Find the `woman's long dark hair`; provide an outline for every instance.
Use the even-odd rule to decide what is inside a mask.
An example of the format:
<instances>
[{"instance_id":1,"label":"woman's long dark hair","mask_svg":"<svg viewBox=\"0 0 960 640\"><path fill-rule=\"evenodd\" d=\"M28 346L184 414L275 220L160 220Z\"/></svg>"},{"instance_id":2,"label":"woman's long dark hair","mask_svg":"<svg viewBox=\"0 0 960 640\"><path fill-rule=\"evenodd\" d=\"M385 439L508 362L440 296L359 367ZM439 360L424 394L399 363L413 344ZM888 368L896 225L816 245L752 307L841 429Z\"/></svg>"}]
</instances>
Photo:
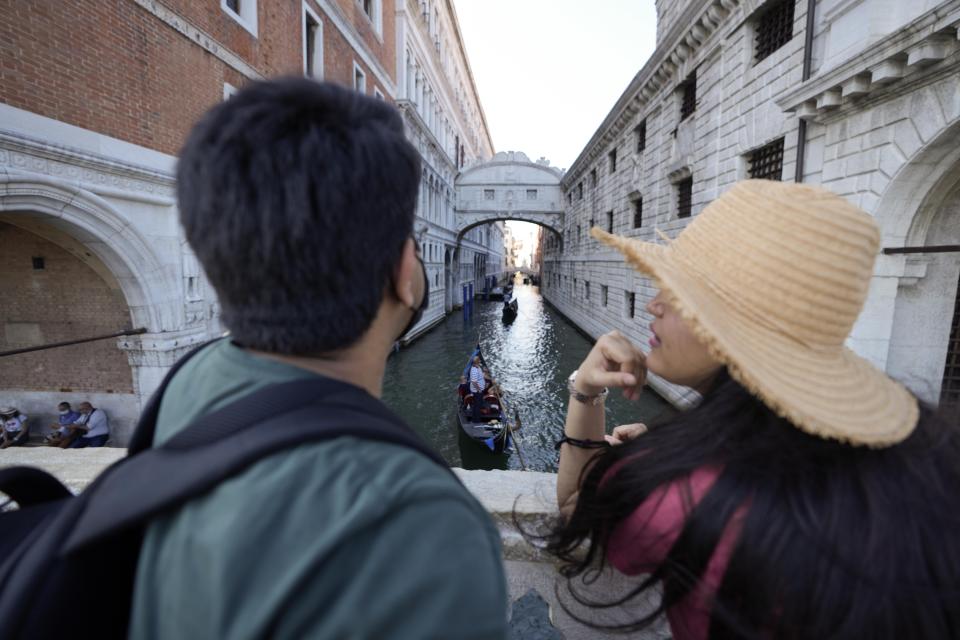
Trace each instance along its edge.
<instances>
[{"instance_id":1,"label":"woman's long dark hair","mask_svg":"<svg viewBox=\"0 0 960 640\"><path fill-rule=\"evenodd\" d=\"M605 557L611 534L657 488L688 477L695 469L712 465L722 469L716 481L690 513L666 560L617 603L624 603L662 587L659 607L647 616L617 627L630 631L645 627L689 594L704 571L731 516L744 507L747 513L710 612L710 638L960 638L960 430L922 409L919 425L906 441L884 449L856 447L808 435L776 415L724 372L699 407L678 415L632 442L604 451L584 475L575 511L546 537L548 551L561 558L572 595L584 605L600 606L574 579L586 582ZM586 540L587 554L576 551Z\"/></svg>"}]
</instances>

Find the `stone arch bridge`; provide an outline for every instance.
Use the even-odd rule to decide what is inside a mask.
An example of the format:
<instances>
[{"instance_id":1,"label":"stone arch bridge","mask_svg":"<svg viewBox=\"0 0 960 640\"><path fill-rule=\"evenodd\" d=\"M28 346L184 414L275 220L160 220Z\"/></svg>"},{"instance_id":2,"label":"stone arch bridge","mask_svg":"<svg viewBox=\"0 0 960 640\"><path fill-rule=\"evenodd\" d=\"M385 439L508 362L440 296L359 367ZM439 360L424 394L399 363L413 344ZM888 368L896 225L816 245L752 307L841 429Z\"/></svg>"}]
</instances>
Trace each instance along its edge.
<instances>
[{"instance_id":1,"label":"stone arch bridge","mask_svg":"<svg viewBox=\"0 0 960 640\"><path fill-rule=\"evenodd\" d=\"M466 169L456 178L456 227L458 247L465 233L478 226L497 221L524 221L534 223L554 233L562 245L563 212L560 182L563 173L543 159L533 163L525 154L518 152L500 152L492 160Z\"/></svg>"}]
</instances>

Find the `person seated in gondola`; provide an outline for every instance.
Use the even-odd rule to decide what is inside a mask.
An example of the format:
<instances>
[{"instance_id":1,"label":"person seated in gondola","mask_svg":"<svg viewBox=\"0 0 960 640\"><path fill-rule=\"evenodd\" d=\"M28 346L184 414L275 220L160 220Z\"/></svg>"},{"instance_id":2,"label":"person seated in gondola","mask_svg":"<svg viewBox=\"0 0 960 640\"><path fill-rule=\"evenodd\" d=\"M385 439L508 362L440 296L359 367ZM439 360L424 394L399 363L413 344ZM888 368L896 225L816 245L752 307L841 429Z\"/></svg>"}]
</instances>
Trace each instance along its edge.
<instances>
[{"instance_id":1,"label":"person seated in gondola","mask_svg":"<svg viewBox=\"0 0 960 640\"><path fill-rule=\"evenodd\" d=\"M459 380L458 390L458 394L462 401L464 399L469 395L470 395L469 386L466 376L461 376Z\"/></svg>"}]
</instances>

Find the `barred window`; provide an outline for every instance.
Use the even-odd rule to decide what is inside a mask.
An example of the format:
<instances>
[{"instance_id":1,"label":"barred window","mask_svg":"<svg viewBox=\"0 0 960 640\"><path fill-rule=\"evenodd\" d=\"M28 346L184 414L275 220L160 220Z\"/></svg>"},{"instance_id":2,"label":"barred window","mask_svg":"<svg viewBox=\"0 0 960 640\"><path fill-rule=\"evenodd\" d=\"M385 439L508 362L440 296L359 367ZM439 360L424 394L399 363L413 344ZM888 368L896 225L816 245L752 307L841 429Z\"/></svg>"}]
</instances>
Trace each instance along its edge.
<instances>
[{"instance_id":1,"label":"barred window","mask_svg":"<svg viewBox=\"0 0 960 640\"><path fill-rule=\"evenodd\" d=\"M607 232L613 234L613 211L609 211L606 215L607 215Z\"/></svg>"},{"instance_id":2,"label":"barred window","mask_svg":"<svg viewBox=\"0 0 960 640\"><path fill-rule=\"evenodd\" d=\"M635 129L636 141L636 150L638 153L644 151L646 146L646 127L647 123L645 118Z\"/></svg>"},{"instance_id":3,"label":"barred window","mask_svg":"<svg viewBox=\"0 0 960 640\"><path fill-rule=\"evenodd\" d=\"M583 190L583 183L582 181L578 183L577 190L578 196L578 200L582 200L584 191Z\"/></svg>"},{"instance_id":4,"label":"barred window","mask_svg":"<svg viewBox=\"0 0 960 640\"><path fill-rule=\"evenodd\" d=\"M696 71L693 71L680 86L681 96L681 121L685 119L695 112L697 99L696 92Z\"/></svg>"},{"instance_id":5,"label":"barred window","mask_svg":"<svg viewBox=\"0 0 960 640\"><path fill-rule=\"evenodd\" d=\"M643 202L642 198L638 198L634 201L633 224L634 229L642 227Z\"/></svg>"},{"instance_id":6,"label":"barred window","mask_svg":"<svg viewBox=\"0 0 960 640\"><path fill-rule=\"evenodd\" d=\"M601 303L603 307L606 307L608 303L608 289L607 285L601 285Z\"/></svg>"},{"instance_id":7,"label":"barred window","mask_svg":"<svg viewBox=\"0 0 960 640\"><path fill-rule=\"evenodd\" d=\"M946 363L941 390L940 403L942 408L950 415L955 415L960 419L960 282L958 282L958 288L953 317L951 333L948 344Z\"/></svg>"},{"instance_id":8,"label":"barred window","mask_svg":"<svg viewBox=\"0 0 960 640\"><path fill-rule=\"evenodd\" d=\"M536 189L528 189L526 190L527 200L537 200L538 198L538 190Z\"/></svg>"},{"instance_id":9,"label":"barred window","mask_svg":"<svg viewBox=\"0 0 960 640\"><path fill-rule=\"evenodd\" d=\"M493 189L484 189L484 199L488 201L495 200L495 190Z\"/></svg>"},{"instance_id":10,"label":"barred window","mask_svg":"<svg viewBox=\"0 0 960 640\"><path fill-rule=\"evenodd\" d=\"M631 292L625 292L625 299L627 314L629 318L635 318L635 293Z\"/></svg>"},{"instance_id":11,"label":"barred window","mask_svg":"<svg viewBox=\"0 0 960 640\"><path fill-rule=\"evenodd\" d=\"M693 181L691 176L677 183L678 201L678 218L686 218L691 216L692 204L692 189Z\"/></svg>"},{"instance_id":12,"label":"barred window","mask_svg":"<svg viewBox=\"0 0 960 640\"><path fill-rule=\"evenodd\" d=\"M609 170L611 174L616 172L617 168L617 149L615 148L608 153L609 165Z\"/></svg>"},{"instance_id":13,"label":"barred window","mask_svg":"<svg viewBox=\"0 0 960 640\"><path fill-rule=\"evenodd\" d=\"M781 138L756 149L748 154L748 174L750 178L782 181L784 139Z\"/></svg>"},{"instance_id":14,"label":"barred window","mask_svg":"<svg viewBox=\"0 0 960 640\"><path fill-rule=\"evenodd\" d=\"M597 173L596 169L592 169L590 173L590 178L589 185L592 189L593 188L597 186Z\"/></svg>"},{"instance_id":15,"label":"barred window","mask_svg":"<svg viewBox=\"0 0 960 640\"><path fill-rule=\"evenodd\" d=\"M776 0L767 7L761 9L755 21L755 63L759 62L780 48L792 39L794 18L795 0Z\"/></svg>"}]
</instances>

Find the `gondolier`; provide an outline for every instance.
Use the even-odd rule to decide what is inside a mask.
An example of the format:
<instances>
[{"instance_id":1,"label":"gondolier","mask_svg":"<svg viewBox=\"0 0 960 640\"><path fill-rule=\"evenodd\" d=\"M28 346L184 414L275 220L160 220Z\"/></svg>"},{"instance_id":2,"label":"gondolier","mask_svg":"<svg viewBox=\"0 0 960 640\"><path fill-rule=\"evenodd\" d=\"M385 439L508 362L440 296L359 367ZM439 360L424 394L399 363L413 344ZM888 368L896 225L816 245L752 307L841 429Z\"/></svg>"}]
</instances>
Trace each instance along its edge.
<instances>
[{"instance_id":1,"label":"gondolier","mask_svg":"<svg viewBox=\"0 0 960 640\"><path fill-rule=\"evenodd\" d=\"M473 396L472 413L473 420L479 422L482 418L481 414L483 405L483 397L486 384L479 356L474 358L470 370L469 379L470 391Z\"/></svg>"}]
</instances>

